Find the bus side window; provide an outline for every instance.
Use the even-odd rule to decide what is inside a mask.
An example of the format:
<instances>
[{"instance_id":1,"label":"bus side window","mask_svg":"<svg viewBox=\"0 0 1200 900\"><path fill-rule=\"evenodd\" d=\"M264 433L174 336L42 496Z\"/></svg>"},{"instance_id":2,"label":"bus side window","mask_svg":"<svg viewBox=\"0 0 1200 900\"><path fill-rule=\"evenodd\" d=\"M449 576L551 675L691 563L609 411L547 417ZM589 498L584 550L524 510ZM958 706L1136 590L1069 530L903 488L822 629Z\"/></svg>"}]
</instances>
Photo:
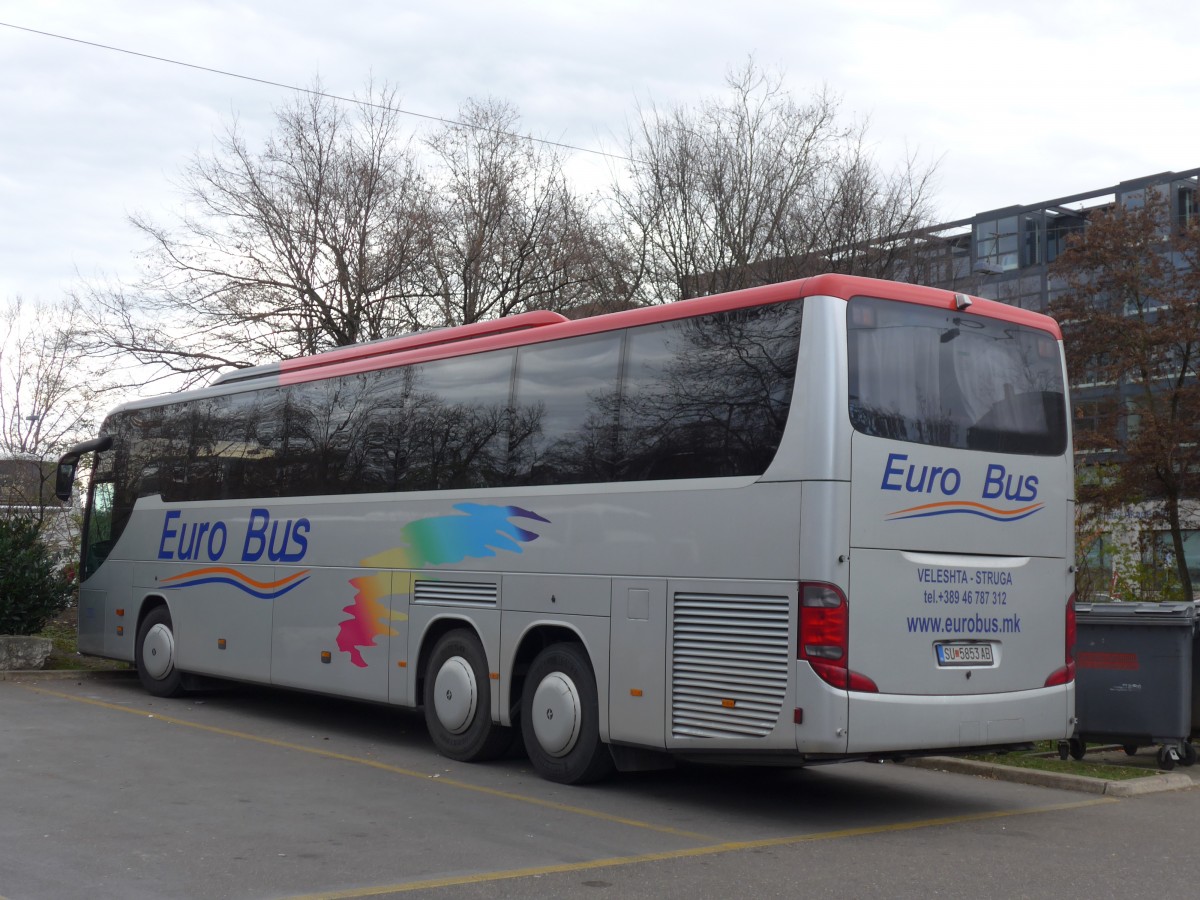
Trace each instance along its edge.
<instances>
[{"instance_id":1,"label":"bus side window","mask_svg":"<svg viewBox=\"0 0 1200 900\"><path fill-rule=\"evenodd\" d=\"M84 576L92 574L108 556L113 544L112 534L114 485L112 481L99 481L92 484L87 535L87 545L84 560Z\"/></svg>"}]
</instances>

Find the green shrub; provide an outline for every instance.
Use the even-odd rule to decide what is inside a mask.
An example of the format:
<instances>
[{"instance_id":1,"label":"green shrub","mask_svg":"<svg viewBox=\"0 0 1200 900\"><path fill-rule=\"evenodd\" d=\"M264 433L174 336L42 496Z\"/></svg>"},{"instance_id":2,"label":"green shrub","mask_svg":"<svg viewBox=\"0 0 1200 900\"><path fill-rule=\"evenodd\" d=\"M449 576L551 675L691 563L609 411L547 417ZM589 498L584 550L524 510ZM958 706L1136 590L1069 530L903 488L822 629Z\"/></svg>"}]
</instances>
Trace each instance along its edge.
<instances>
[{"instance_id":1,"label":"green shrub","mask_svg":"<svg viewBox=\"0 0 1200 900\"><path fill-rule=\"evenodd\" d=\"M51 619L69 605L73 585L57 568L51 554L39 539L37 522L19 517L0 518L0 634L29 635L39 633Z\"/></svg>"}]
</instances>

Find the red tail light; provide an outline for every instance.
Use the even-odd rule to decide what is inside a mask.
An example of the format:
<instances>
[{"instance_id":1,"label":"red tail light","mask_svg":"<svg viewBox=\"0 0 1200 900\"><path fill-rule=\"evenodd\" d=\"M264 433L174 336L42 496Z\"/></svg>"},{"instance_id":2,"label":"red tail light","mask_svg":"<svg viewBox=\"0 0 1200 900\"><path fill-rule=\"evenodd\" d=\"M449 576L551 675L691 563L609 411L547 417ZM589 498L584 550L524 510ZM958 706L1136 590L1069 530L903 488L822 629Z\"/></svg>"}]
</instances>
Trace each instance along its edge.
<instances>
[{"instance_id":1,"label":"red tail light","mask_svg":"<svg viewBox=\"0 0 1200 900\"><path fill-rule=\"evenodd\" d=\"M1075 598L1073 594L1068 600L1066 608L1065 639L1065 665L1051 673L1044 683L1046 687L1068 684L1075 680L1076 668L1075 654L1077 639L1077 629L1075 611Z\"/></svg>"},{"instance_id":2,"label":"red tail light","mask_svg":"<svg viewBox=\"0 0 1200 900\"><path fill-rule=\"evenodd\" d=\"M829 684L840 689L873 692L878 692L878 688L870 678L848 669L848 605L844 593L834 585L806 581L800 584L800 597L799 634L797 658L808 662L816 674Z\"/></svg>"}]
</instances>

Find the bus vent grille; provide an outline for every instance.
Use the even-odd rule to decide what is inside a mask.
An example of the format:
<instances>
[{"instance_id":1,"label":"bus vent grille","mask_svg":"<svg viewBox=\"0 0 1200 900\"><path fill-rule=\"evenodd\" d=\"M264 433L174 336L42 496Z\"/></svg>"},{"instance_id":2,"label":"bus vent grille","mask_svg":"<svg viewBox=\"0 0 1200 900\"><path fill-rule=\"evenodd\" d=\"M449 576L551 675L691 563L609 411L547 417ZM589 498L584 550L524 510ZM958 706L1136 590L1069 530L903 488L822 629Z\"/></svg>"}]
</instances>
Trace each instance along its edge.
<instances>
[{"instance_id":1,"label":"bus vent grille","mask_svg":"<svg viewBox=\"0 0 1200 900\"><path fill-rule=\"evenodd\" d=\"M416 580L414 584L413 603L447 606L495 608L498 604L498 589L495 583L475 583L423 580Z\"/></svg>"},{"instance_id":2,"label":"bus vent grille","mask_svg":"<svg viewBox=\"0 0 1200 900\"><path fill-rule=\"evenodd\" d=\"M790 599L785 596L755 596L681 593L674 594L672 633L672 735L680 738L745 738L766 736L774 730L785 701L792 658L789 634Z\"/></svg>"}]
</instances>

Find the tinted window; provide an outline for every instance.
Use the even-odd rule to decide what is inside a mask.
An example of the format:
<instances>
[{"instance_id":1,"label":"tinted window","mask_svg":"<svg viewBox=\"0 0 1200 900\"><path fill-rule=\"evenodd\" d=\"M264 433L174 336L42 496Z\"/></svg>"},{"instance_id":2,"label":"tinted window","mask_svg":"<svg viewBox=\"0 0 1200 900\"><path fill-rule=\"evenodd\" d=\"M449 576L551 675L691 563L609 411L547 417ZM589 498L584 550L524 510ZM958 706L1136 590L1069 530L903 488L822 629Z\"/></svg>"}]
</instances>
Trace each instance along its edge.
<instances>
[{"instance_id":1,"label":"tinted window","mask_svg":"<svg viewBox=\"0 0 1200 900\"><path fill-rule=\"evenodd\" d=\"M1060 455L1067 446L1063 377L1058 344L1050 334L1010 323L931 307L857 297L848 306L849 412L852 425L860 432L881 437L945 447L1021 454Z\"/></svg>"},{"instance_id":2,"label":"tinted window","mask_svg":"<svg viewBox=\"0 0 1200 900\"><path fill-rule=\"evenodd\" d=\"M630 330L628 360L620 407L620 436L623 455L622 478L629 480L761 474L774 456L783 433L794 382L801 323L801 303L795 302L682 320Z\"/></svg>"},{"instance_id":3,"label":"tinted window","mask_svg":"<svg viewBox=\"0 0 1200 900\"><path fill-rule=\"evenodd\" d=\"M412 491L761 474L772 459L782 436L793 386L800 331L800 303L795 302L654 325L318 381L183 401L121 414L104 426L114 435L115 521L128 516L136 497L160 494L167 501L238 499L391 491Z\"/></svg>"},{"instance_id":4,"label":"tinted window","mask_svg":"<svg viewBox=\"0 0 1200 900\"><path fill-rule=\"evenodd\" d=\"M372 426L388 445L394 489L421 490L492 487L504 483L506 440L514 351L502 351L427 363L386 373L378 386L381 395L389 399L372 415Z\"/></svg>"},{"instance_id":5,"label":"tinted window","mask_svg":"<svg viewBox=\"0 0 1200 900\"><path fill-rule=\"evenodd\" d=\"M368 419L374 399L372 380L364 375L354 375L336 379L299 384L283 390L273 403L246 406L246 412L264 415L256 424L257 445L276 457L280 478L279 491L281 496L355 492L364 464L364 450ZM231 441L227 450L241 452L243 448Z\"/></svg>"},{"instance_id":6,"label":"tinted window","mask_svg":"<svg viewBox=\"0 0 1200 900\"><path fill-rule=\"evenodd\" d=\"M624 332L613 332L524 347L519 351L510 444L511 484L575 483L613 480L619 374Z\"/></svg>"}]
</instances>

